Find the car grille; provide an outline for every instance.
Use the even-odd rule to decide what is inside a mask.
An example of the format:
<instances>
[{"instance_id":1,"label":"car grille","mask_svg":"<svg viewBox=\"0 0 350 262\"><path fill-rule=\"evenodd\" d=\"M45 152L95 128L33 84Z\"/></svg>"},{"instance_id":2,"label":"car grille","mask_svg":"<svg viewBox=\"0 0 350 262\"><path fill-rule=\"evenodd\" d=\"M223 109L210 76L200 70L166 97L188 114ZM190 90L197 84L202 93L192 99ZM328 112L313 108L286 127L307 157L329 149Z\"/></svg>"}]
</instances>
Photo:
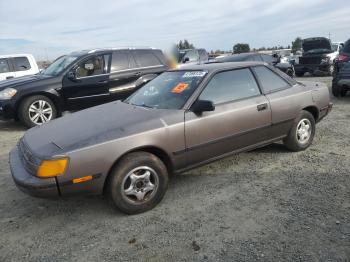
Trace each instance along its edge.
<instances>
[{"instance_id":1,"label":"car grille","mask_svg":"<svg viewBox=\"0 0 350 262\"><path fill-rule=\"evenodd\" d=\"M19 154L22 161L24 167L30 174L35 175L37 171L38 167L41 161L32 154L22 138L19 143L18 148L19 146Z\"/></svg>"},{"instance_id":2,"label":"car grille","mask_svg":"<svg viewBox=\"0 0 350 262\"><path fill-rule=\"evenodd\" d=\"M315 64L319 65L321 62L321 60L322 58L318 56L319 57L300 57L299 60L299 64Z\"/></svg>"}]
</instances>

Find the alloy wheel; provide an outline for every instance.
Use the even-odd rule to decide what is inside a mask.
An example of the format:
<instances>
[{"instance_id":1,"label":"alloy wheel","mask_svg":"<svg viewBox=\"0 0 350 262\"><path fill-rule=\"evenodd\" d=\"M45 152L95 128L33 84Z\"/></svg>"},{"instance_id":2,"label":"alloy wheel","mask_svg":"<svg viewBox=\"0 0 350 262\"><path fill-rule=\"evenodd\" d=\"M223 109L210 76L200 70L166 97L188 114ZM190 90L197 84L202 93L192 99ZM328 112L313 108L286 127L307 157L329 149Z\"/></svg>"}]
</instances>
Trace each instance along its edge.
<instances>
[{"instance_id":1,"label":"alloy wheel","mask_svg":"<svg viewBox=\"0 0 350 262\"><path fill-rule=\"evenodd\" d=\"M38 101L34 101L29 107L29 117L31 121L37 125L40 125L49 121L50 121L53 115L53 111L52 107L47 101L41 100L36 100Z\"/></svg>"}]
</instances>

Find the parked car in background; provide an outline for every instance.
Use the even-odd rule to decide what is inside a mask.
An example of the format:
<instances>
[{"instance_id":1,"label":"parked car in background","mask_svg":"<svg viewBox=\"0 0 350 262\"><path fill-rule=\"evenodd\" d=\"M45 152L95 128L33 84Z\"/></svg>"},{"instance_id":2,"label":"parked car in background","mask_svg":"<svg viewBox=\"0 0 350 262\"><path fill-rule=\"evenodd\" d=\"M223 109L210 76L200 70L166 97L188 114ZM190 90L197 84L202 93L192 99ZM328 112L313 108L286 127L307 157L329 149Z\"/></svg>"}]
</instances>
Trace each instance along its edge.
<instances>
[{"instance_id":1,"label":"parked car in background","mask_svg":"<svg viewBox=\"0 0 350 262\"><path fill-rule=\"evenodd\" d=\"M99 49L74 52L68 55L61 56L46 69L39 74L0 82L0 118L5 119L19 119L28 127L40 125L61 115L64 110L78 110L111 101L125 98L146 83L169 68L161 49L141 49L129 48L127 49Z\"/></svg>"},{"instance_id":2,"label":"parked car in background","mask_svg":"<svg viewBox=\"0 0 350 262\"><path fill-rule=\"evenodd\" d=\"M336 58L335 63L335 68L333 80L332 85L332 91L333 95L337 97L346 95L347 91L350 91L350 38L344 45L344 46L341 50L339 56Z\"/></svg>"},{"instance_id":3,"label":"parked car in background","mask_svg":"<svg viewBox=\"0 0 350 262\"><path fill-rule=\"evenodd\" d=\"M218 62L236 62L253 61L257 61L261 62L262 61L277 68L291 77L295 76L294 75L294 68L292 64L288 63L280 63L279 58L280 57L265 54L255 53L244 53L240 54L235 54L227 56L222 57L218 57L213 61Z\"/></svg>"},{"instance_id":4,"label":"parked car in background","mask_svg":"<svg viewBox=\"0 0 350 262\"><path fill-rule=\"evenodd\" d=\"M43 197L64 196L75 194L99 194L106 192L117 207L125 213L132 214L143 212L153 208L162 200L168 185L168 174L182 172L235 153L249 150L282 140L287 148L293 151L305 150L312 142L316 129L316 123L328 114L331 108L328 88L324 83L307 82L299 83L272 67L260 62L241 62L237 63L216 63L196 65L163 73L145 85L124 101L113 102L71 114L26 132L16 148L10 154L10 163L13 179L20 189L30 194Z\"/></svg>"},{"instance_id":5,"label":"parked car in background","mask_svg":"<svg viewBox=\"0 0 350 262\"><path fill-rule=\"evenodd\" d=\"M334 66L333 61L330 56L331 53L333 53L330 40L328 38L320 37L313 38L303 39L302 45L303 53L301 57L299 57L299 63L295 63L294 67L296 75L300 77L304 75L307 72L311 74L324 74L333 75L334 70Z\"/></svg>"},{"instance_id":6,"label":"parked car in background","mask_svg":"<svg viewBox=\"0 0 350 262\"><path fill-rule=\"evenodd\" d=\"M197 64L204 63L209 61L209 56L208 52L204 49L202 48L198 48L200 49L191 49L179 50L178 61L179 66L183 65L181 64L187 64L185 65L192 64Z\"/></svg>"},{"instance_id":7,"label":"parked car in background","mask_svg":"<svg viewBox=\"0 0 350 262\"><path fill-rule=\"evenodd\" d=\"M29 54L13 54L11 55L0 55L0 81L3 80L19 77L23 76L32 75L39 73L39 69L37 65L36 61L33 55Z\"/></svg>"}]
</instances>

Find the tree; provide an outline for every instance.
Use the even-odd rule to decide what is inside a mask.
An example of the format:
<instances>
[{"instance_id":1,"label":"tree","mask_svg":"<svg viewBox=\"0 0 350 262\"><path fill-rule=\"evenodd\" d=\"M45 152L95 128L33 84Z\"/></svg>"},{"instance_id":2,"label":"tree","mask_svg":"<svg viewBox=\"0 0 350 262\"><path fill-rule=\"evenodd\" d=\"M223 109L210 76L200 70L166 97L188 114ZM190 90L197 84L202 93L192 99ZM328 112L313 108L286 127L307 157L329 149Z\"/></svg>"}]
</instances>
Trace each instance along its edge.
<instances>
[{"instance_id":1,"label":"tree","mask_svg":"<svg viewBox=\"0 0 350 262\"><path fill-rule=\"evenodd\" d=\"M302 39L299 37L297 37L292 43L292 53L294 53L295 55L296 51L297 51L301 50L302 46Z\"/></svg>"},{"instance_id":2,"label":"tree","mask_svg":"<svg viewBox=\"0 0 350 262\"><path fill-rule=\"evenodd\" d=\"M245 53L250 52L250 48L249 44L243 43L238 43L233 46L233 52L234 54Z\"/></svg>"},{"instance_id":3,"label":"tree","mask_svg":"<svg viewBox=\"0 0 350 262\"><path fill-rule=\"evenodd\" d=\"M183 49L193 49L194 47L194 45L190 43L189 42L187 39L182 40L184 41L180 40L179 43L178 42L177 46L180 50Z\"/></svg>"}]
</instances>

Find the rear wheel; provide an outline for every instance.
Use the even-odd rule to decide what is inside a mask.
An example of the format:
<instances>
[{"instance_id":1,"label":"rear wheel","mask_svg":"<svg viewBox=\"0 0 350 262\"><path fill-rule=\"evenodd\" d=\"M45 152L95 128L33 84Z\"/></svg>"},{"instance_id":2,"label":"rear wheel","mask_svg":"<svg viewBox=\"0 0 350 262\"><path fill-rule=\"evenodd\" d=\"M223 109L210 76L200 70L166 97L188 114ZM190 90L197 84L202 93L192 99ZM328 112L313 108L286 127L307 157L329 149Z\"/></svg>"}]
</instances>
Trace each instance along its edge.
<instances>
[{"instance_id":1,"label":"rear wheel","mask_svg":"<svg viewBox=\"0 0 350 262\"><path fill-rule=\"evenodd\" d=\"M333 83L332 88L332 94L336 97L345 97L347 92L346 88Z\"/></svg>"},{"instance_id":2,"label":"rear wheel","mask_svg":"<svg viewBox=\"0 0 350 262\"><path fill-rule=\"evenodd\" d=\"M303 110L295 121L287 137L283 141L285 145L289 150L294 151L300 151L304 150L310 146L314 137L315 133L315 120L313 116L310 112Z\"/></svg>"},{"instance_id":3,"label":"rear wheel","mask_svg":"<svg viewBox=\"0 0 350 262\"><path fill-rule=\"evenodd\" d=\"M33 96L29 97L22 101L19 107L18 113L18 117L23 124L30 128L47 122L57 117L57 110L53 102L46 96L39 95L37 96Z\"/></svg>"},{"instance_id":4,"label":"rear wheel","mask_svg":"<svg viewBox=\"0 0 350 262\"><path fill-rule=\"evenodd\" d=\"M121 159L116 167L112 170L107 186L108 193L110 198L117 208L123 212L129 214L135 214L147 211L155 207L162 199L167 189L168 183L168 175L167 168L161 160L153 154L145 152L135 152L127 155Z\"/></svg>"}]
</instances>

